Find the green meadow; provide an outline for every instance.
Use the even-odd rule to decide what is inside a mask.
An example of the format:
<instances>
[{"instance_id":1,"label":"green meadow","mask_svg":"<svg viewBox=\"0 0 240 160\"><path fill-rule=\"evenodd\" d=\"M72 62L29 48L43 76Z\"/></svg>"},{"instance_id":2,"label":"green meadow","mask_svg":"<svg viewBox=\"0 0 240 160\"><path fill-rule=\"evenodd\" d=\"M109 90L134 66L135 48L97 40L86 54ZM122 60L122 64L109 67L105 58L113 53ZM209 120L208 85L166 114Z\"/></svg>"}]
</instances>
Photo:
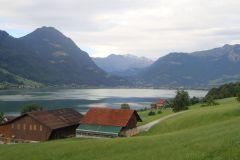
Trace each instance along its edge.
<instances>
[{"instance_id":1,"label":"green meadow","mask_svg":"<svg viewBox=\"0 0 240 160\"><path fill-rule=\"evenodd\" d=\"M172 110L173 109L168 108L160 111L162 111L161 115L160 113L159 115L158 112L160 110L154 109L151 110L152 111L153 111L157 114L150 116L148 114L150 110L149 110L143 111L139 111L138 113L141 118L143 122L140 122L136 125L140 126L146 124L150 122L158 119L167 115L174 113Z\"/></svg>"},{"instance_id":2,"label":"green meadow","mask_svg":"<svg viewBox=\"0 0 240 160\"><path fill-rule=\"evenodd\" d=\"M124 160L160 160L158 159L167 160L239 160L240 154L240 104L233 98L226 98L228 99L217 100L221 105L206 107L201 107L200 104L192 106L189 111L170 118L153 127L149 132L143 133L135 137L128 138L106 139L79 139L75 138L71 139L52 141L42 143L30 144L0 145L0 160L17 160L21 159L28 160ZM160 114L149 118L146 113L139 113L143 115L143 120L150 121L171 113L169 110Z\"/></svg>"}]
</instances>

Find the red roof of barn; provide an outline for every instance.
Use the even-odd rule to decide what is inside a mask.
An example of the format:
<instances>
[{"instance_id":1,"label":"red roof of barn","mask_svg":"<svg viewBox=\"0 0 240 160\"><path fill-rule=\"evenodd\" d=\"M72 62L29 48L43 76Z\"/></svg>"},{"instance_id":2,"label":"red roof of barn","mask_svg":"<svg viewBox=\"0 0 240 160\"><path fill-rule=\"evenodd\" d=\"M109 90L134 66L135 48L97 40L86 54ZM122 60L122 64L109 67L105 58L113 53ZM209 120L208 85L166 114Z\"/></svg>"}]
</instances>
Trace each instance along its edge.
<instances>
[{"instance_id":1,"label":"red roof of barn","mask_svg":"<svg viewBox=\"0 0 240 160\"><path fill-rule=\"evenodd\" d=\"M121 126L123 127L127 125L129 121L133 114L136 116L138 121L142 121L138 114L135 110L129 109L118 109L104 108L100 108L92 107L94 108L90 108L90 109L82 119L80 120L80 124L89 124L106 125L117 126Z\"/></svg>"}]
</instances>

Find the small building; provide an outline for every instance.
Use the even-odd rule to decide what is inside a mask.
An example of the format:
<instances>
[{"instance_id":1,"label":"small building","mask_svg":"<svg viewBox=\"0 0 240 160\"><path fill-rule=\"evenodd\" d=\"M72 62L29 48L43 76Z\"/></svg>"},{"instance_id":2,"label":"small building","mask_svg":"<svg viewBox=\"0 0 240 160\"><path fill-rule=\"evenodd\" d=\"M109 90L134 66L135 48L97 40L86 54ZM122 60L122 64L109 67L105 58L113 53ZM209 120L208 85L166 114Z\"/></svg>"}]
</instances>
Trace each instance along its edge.
<instances>
[{"instance_id":1,"label":"small building","mask_svg":"<svg viewBox=\"0 0 240 160\"><path fill-rule=\"evenodd\" d=\"M0 125L0 138L6 143L13 142L11 141L18 142L42 141L70 137L75 136L75 129L79 126L79 122L83 115L73 109L69 108L62 108L64 109L59 109L43 111L31 112L22 115L18 117L8 121Z\"/></svg>"},{"instance_id":2,"label":"small building","mask_svg":"<svg viewBox=\"0 0 240 160\"><path fill-rule=\"evenodd\" d=\"M160 109L166 105L168 103L167 100L161 99L160 100L151 104L151 108L154 109Z\"/></svg>"},{"instance_id":3,"label":"small building","mask_svg":"<svg viewBox=\"0 0 240 160\"><path fill-rule=\"evenodd\" d=\"M137 134L138 132L137 127L136 129L137 122L142 122L141 118L140 117L136 111L131 109L122 109L100 108L90 108L90 109L82 119L81 118L80 124L76 131L77 135L82 136L92 136L113 137L120 137L118 136L127 137L132 136Z\"/></svg>"}]
</instances>

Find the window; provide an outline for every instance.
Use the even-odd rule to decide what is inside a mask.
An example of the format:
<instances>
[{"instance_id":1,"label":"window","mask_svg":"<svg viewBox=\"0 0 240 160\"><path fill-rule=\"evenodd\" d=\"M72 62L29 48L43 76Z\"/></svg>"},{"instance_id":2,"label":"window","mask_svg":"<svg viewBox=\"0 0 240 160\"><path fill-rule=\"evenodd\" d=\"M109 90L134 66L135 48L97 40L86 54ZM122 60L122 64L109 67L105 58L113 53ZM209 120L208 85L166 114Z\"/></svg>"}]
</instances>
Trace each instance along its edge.
<instances>
[{"instance_id":1,"label":"window","mask_svg":"<svg viewBox=\"0 0 240 160\"><path fill-rule=\"evenodd\" d=\"M14 129L14 124L12 124L12 129Z\"/></svg>"},{"instance_id":2,"label":"window","mask_svg":"<svg viewBox=\"0 0 240 160\"><path fill-rule=\"evenodd\" d=\"M23 130L26 130L26 124L23 124Z\"/></svg>"},{"instance_id":3,"label":"window","mask_svg":"<svg viewBox=\"0 0 240 160\"><path fill-rule=\"evenodd\" d=\"M37 129L36 125L33 125L33 130L36 131L36 127Z\"/></svg>"},{"instance_id":4,"label":"window","mask_svg":"<svg viewBox=\"0 0 240 160\"><path fill-rule=\"evenodd\" d=\"M20 130L20 124L17 124L17 129Z\"/></svg>"},{"instance_id":5,"label":"window","mask_svg":"<svg viewBox=\"0 0 240 160\"><path fill-rule=\"evenodd\" d=\"M43 130L42 125L39 126L39 127L40 132L41 131Z\"/></svg>"},{"instance_id":6,"label":"window","mask_svg":"<svg viewBox=\"0 0 240 160\"><path fill-rule=\"evenodd\" d=\"M30 123L29 128L30 132L32 129L32 125Z\"/></svg>"}]
</instances>

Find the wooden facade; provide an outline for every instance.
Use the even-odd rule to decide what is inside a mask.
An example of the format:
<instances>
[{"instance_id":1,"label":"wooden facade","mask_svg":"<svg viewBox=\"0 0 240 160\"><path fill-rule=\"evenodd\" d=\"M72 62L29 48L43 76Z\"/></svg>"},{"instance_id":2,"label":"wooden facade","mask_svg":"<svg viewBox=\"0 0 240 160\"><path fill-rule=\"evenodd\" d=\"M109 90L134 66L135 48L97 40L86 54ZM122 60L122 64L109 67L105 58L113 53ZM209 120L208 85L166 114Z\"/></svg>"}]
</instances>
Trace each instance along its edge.
<instances>
[{"instance_id":1,"label":"wooden facade","mask_svg":"<svg viewBox=\"0 0 240 160\"><path fill-rule=\"evenodd\" d=\"M9 143L11 141L17 142L40 141L45 141L53 139L65 138L68 137L75 136L75 131L79 124L79 122L82 116L80 113L71 109L59 109L57 110L45 111L28 113L20 116L12 120L0 125L0 137L5 143Z\"/></svg>"}]
</instances>

